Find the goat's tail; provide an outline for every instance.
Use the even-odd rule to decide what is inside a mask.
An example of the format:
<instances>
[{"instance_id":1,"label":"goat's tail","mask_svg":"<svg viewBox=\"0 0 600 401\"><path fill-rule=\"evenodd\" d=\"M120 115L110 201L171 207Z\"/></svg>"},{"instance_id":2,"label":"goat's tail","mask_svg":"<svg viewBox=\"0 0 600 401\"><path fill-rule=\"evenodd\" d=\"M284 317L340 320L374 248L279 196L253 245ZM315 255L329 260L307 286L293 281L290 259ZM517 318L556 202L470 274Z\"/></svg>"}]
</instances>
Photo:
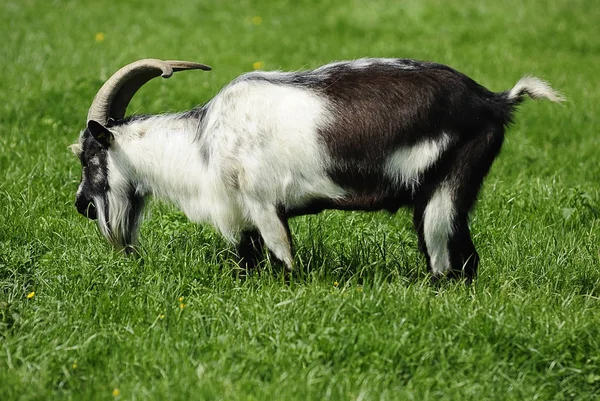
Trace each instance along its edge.
<instances>
[{"instance_id":1,"label":"goat's tail","mask_svg":"<svg viewBox=\"0 0 600 401\"><path fill-rule=\"evenodd\" d=\"M523 76L512 89L503 93L505 97L511 105L515 106L519 104L524 100L526 95L533 99L547 99L553 102L557 102L557 103L565 101L566 99L560 92L553 89L547 81L531 76Z\"/></svg>"}]
</instances>

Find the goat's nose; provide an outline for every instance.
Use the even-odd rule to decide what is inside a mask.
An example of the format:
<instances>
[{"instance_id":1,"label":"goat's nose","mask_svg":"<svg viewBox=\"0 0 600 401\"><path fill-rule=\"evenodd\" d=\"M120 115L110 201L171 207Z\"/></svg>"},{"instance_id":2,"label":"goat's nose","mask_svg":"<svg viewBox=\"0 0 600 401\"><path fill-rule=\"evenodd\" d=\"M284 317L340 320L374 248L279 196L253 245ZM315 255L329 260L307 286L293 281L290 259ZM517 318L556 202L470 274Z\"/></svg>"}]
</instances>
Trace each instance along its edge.
<instances>
[{"instance_id":1,"label":"goat's nose","mask_svg":"<svg viewBox=\"0 0 600 401\"><path fill-rule=\"evenodd\" d=\"M76 198L75 205L79 213L93 220L97 219L97 212L95 206L91 201L84 198L85 197Z\"/></svg>"}]
</instances>

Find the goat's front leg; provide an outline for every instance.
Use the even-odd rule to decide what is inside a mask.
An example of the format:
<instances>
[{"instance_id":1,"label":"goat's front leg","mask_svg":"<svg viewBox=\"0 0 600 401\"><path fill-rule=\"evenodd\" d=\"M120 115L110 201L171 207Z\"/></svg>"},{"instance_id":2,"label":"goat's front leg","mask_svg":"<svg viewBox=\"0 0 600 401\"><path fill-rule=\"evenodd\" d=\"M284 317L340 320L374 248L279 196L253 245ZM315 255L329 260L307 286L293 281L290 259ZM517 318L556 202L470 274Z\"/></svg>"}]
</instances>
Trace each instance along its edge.
<instances>
[{"instance_id":1,"label":"goat's front leg","mask_svg":"<svg viewBox=\"0 0 600 401\"><path fill-rule=\"evenodd\" d=\"M264 250L264 241L258 230L254 229L250 230L246 230L242 232L239 242L237 245L237 251L240 262L240 267L247 271L254 270L262 258Z\"/></svg>"},{"instance_id":2,"label":"goat's front leg","mask_svg":"<svg viewBox=\"0 0 600 401\"><path fill-rule=\"evenodd\" d=\"M253 202L249 208L250 216L254 225L258 230L268 248L275 257L280 261L284 263L288 272L293 271L293 262L291 237L287 219L282 213L279 213L276 207L272 205L263 205Z\"/></svg>"}]
</instances>

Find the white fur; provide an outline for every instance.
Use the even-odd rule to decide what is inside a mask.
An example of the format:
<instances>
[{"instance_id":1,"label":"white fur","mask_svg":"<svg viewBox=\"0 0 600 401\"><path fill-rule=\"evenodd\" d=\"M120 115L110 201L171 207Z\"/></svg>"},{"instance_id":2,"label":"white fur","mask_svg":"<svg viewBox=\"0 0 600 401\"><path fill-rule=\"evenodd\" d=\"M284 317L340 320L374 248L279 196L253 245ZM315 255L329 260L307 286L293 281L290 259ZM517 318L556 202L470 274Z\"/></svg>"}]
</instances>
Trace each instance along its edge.
<instances>
[{"instance_id":1,"label":"white fur","mask_svg":"<svg viewBox=\"0 0 600 401\"><path fill-rule=\"evenodd\" d=\"M561 102L567 99L559 92L555 90L545 81L536 77L530 76L523 76L509 92L508 98L515 99L524 91L526 91L528 95L534 99L544 98L554 102Z\"/></svg>"},{"instance_id":2,"label":"white fur","mask_svg":"<svg viewBox=\"0 0 600 401\"><path fill-rule=\"evenodd\" d=\"M96 195L93 199L97 212L97 220L99 228L101 232L110 242L115 247L121 246L113 240L113 236L110 229L107 221L107 217L105 214L105 206L104 201L102 197L96 197Z\"/></svg>"},{"instance_id":3,"label":"white fur","mask_svg":"<svg viewBox=\"0 0 600 401\"><path fill-rule=\"evenodd\" d=\"M210 167L202 157L201 147L206 146L204 138L199 138L194 121L176 116L157 116L150 119L134 122L122 128L124 132L115 131L116 140L111 149L111 165L109 165L109 179L112 187L112 171L117 170L124 171L135 184L137 190L140 194L149 195L172 202L178 206L192 220L198 222L210 222L219 228L227 239L232 239L231 226L240 220L239 208L227 193L227 183L223 181L221 172L217 165Z\"/></svg>"},{"instance_id":4,"label":"white fur","mask_svg":"<svg viewBox=\"0 0 600 401\"><path fill-rule=\"evenodd\" d=\"M237 163L239 186L244 195L255 198L265 204L281 204L293 207L301 206L318 195L333 198L345 195L344 191L334 184L325 173L325 168L329 163L327 154L318 142L317 127L325 125L331 118L325 106L325 101L309 90L288 86L280 86L264 82L243 81L224 90L210 106L211 110L206 129L210 134L215 147L220 144L218 156Z\"/></svg>"},{"instance_id":5,"label":"white fur","mask_svg":"<svg viewBox=\"0 0 600 401\"><path fill-rule=\"evenodd\" d=\"M130 234L129 209L128 210L129 203L130 181L131 173L123 162L115 158L113 153L109 152L108 157L109 185L109 189L107 193L109 208L108 224L109 238L117 248L127 243L124 239ZM99 222L101 221L99 215Z\"/></svg>"},{"instance_id":6,"label":"white fur","mask_svg":"<svg viewBox=\"0 0 600 401\"><path fill-rule=\"evenodd\" d=\"M450 136L444 133L440 138L430 140L426 140L409 147L403 147L395 151L388 159L386 165L386 173L393 179L401 185L409 188L414 192L420 183L420 179L423 173L437 161L442 153L447 149L451 142Z\"/></svg>"},{"instance_id":7,"label":"white fur","mask_svg":"<svg viewBox=\"0 0 600 401\"><path fill-rule=\"evenodd\" d=\"M193 120L174 116L159 116L131 123L114 132L116 141L110 152L109 177L113 188L113 171L119 170L137 182L139 193L147 193L171 201L180 207L192 221L211 222L229 241L236 242L241 230L247 227L265 227L272 235L261 231L269 248L291 267L291 252L275 210L280 205L291 208L300 207L316 197L333 198L344 196L345 191L333 183L324 171L328 163L327 155L318 142L316 126L326 123L330 117L321 98L308 90L258 81L240 80L227 87L210 102L205 120L199 132Z\"/></svg>"},{"instance_id":8,"label":"white fur","mask_svg":"<svg viewBox=\"0 0 600 401\"><path fill-rule=\"evenodd\" d=\"M448 241L453 230L453 222L456 211L455 210L451 192L447 185L442 184L435 192L425 208L424 217L424 234L428 255L429 253L432 272L436 276L442 274L450 268L450 258L448 246Z\"/></svg>"}]
</instances>

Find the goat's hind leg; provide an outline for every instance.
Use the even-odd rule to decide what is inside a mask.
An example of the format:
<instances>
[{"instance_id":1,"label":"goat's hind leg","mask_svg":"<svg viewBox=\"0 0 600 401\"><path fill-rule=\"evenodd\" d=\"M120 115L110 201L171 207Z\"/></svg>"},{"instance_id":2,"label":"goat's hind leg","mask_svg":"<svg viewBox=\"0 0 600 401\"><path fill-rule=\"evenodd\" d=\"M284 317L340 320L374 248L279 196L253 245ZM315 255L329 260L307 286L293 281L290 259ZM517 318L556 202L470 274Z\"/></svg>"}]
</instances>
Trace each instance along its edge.
<instances>
[{"instance_id":1,"label":"goat's hind leg","mask_svg":"<svg viewBox=\"0 0 600 401\"><path fill-rule=\"evenodd\" d=\"M425 254L429 271L432 275L433 281L436 281L444 276L451 266L449 240L452 234L455 216L455 205L451 190L447 184L443 183L436 188L431 195L416 202L414 212L414 222L419 238L419 248Z\"/></svg>"},{"instance_id":2,"label":"goat's hind leg","mask_svg":"<svg viewBox=\"0 0 600 401\"><path fill-rule=\"evenodd\" d=\"M450 278L463 278L470 283L475 277L479 260L478 256L470 236L468 224L468 213L460 213L464 207L455 194L457 189L448 182L442 182L427 199L416 203L414 213L414 223L418 234L420 250L425 254L429 271L434 282L446 276Z\"/></svg>"},{"instance_id":3,"label":"goat's hind leg","mask_svg":"<svg viewBox=\"0 0 600 401\"><path fill-rule=\"evenodd\" d=\"M458 216L454 230L450 238L449 242L450 260L451 268L448 274L448 278L453 279L460 279L464 280L469 284L476 278L479 261L479 256L473 243L468 225L468 215Z\"/></svg>"},{"instance_id":4,"label":"goat's hind leg","mask_svg":"<svg viewBox=\"0 0 600 401\"><path fill-rule=\"evenodd\" d=\"M479 256L472 241L468 221L468 215L474 204L483 181L500 150L504 135L503 125L489 128L470 137L473 138L461 145L446 162L444 168L447 173L428 196L415 204L415 225L418 231L420 243L427 257L429 269L435 280L448 274L448 278L463 279L469 283L476 277L479 261Z\"/></svg>"},{"instance_id":5,"label":"goat's hind leg","mask_svg":"<svg viewBox=\"0 0 600 401\"><path fill-rule=\"evenodd\" d=\"M448 178L453 188L456 200L456 217L454 225L454 229L449 241L451 265L450 278L464 279L469 282L476 278L479 261L479 256L472 241L468 223L469 214L475 203L484 179L491 167L493 162L499 153L504 139L504 127L501 123L494 126L489 126L472 136L472 140L464 144L456 155L452 163L452 170Z\"/></svg>"}]
</instances>

